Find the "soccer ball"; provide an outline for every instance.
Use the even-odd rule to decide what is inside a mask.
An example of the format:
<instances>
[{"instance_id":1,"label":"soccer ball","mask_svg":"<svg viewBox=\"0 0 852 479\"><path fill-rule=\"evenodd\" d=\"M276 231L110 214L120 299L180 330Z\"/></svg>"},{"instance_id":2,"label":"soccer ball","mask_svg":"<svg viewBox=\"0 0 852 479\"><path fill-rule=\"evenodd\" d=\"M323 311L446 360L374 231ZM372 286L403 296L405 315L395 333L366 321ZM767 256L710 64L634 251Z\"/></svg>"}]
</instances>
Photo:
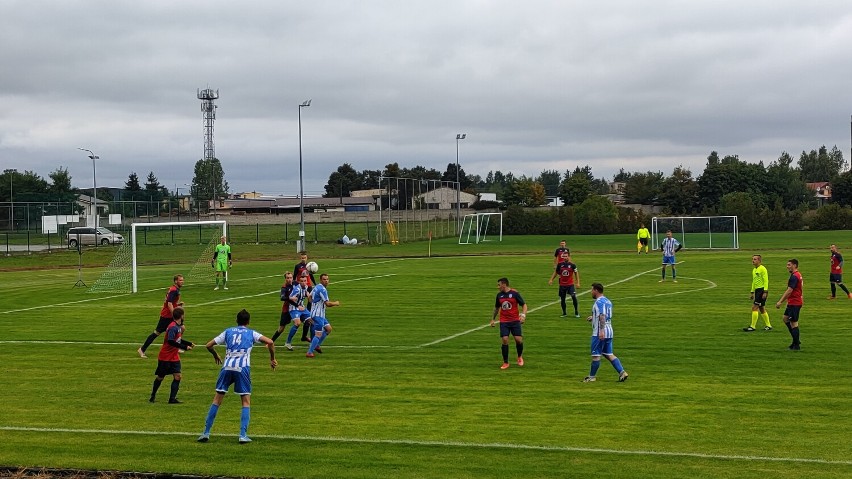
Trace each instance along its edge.
<instances>
[{"instance_id":1,"label":"soccer ball","mask_svg":"<svg viewBox=\"0 0 852 479\"><path fill-rule=\"evenodd\" d=\"M313 261L311 261L306 264L306 269L311 273L315 273L317 272L319 268L317 263Z\"/></svg>"}]
</instances>

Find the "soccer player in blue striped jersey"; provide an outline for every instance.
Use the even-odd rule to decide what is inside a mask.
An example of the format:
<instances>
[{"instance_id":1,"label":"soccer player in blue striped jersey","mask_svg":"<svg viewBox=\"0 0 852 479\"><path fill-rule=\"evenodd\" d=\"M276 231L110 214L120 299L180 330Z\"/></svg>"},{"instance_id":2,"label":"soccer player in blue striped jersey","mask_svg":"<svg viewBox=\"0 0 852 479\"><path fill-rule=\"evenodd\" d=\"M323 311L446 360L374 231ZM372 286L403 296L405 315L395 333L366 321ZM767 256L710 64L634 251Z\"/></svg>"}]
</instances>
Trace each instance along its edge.
<instances>
[{"instance_id":1,"label":"soccer player in blue striped jersey","mask_svg":"<svg viewBox=\"0 0 852 479\"><path fill-rule=\"evenodd\" d=\"M251 352L255 343L262 343L266 345L270 355L270 364L273 370L279 365L275 357L275 348L272 340L247 327L250 321L250 313L243 308L237 315L237 326L227 329L206 344L207 349L212 354L217 365L222 365L217 382L214 397L206 418L204 432L197 438L198 442L205 442L209 440L210 431L224 397L232 384L234 392L241 397L242 405L240 428L239 443L244 444L252 441L247 435L247 429L250 419L250 397L252 390L250 367ZM226 345L226 353L224 361L214 349L214 345Z\"/></svg>"},{"instance_id":2,"label":"soccer player in blue striped jersey","mask_svg":"<svg viewBox=\"0 0 852 479\"><path fill-rule=\"evenodd\" d=\"M311 303L311 315L313 323L313 337L305 357L314 358L314 351L321 353L321 345L325 339L332 331L332 327L326 317L326 308L331 307L340 306L340 301L330 301L327 287L329 283L329 275L324 273L320 275L320 283L313 288Z\"/></svg>"},{"instance_id":3,"label":"soccer player in blue striped jersey","mask_svg":"<svg viewBox=\"0 0 852 479\"><path fill-rule=\"evenodd\" d=\"M662 279L658 282L665 282L666 272L666 266L671 264L672 276L673 282L677 282L675 264L675 253L679 251L683 247L676 239L672 237L672 231L667 229L666 236L667 237L662 240L660 249L663 253L662 266Z\"/></svg>"},{"instance_id":4,"label":"soccer player in blue striped jersey","mask_svg":"<svg viewBox=\"0 0 852 479\"><path fill-rule=\"evenodd\" d=\"M589 376L585 377L583 382L596 382L596 374L600 366L600 359L603 354L619 374L618 382L623 382L628 378L628 374L624 369L620 361L613 353L613 338L614 334L611 322L612 316L612 302L603 295L604 288L601 283L593 283L591 294L595 301L593 306L592 315L586 319L592 323L591 348L591 366Z\"/></svg>"},{"instance_id":5,"label":"soccer player in blue striped jersey","mask_svg":"<svg viewBox=\"0 0 852 479\"><path fill-rule=\"evenodd\" d=\"M289 350L293 350L292 340L300 326L303 328L303 337L307 337L305 332L310 326L310 313L305 306L304 302L309 295L309 289L308 285L309 277L307 274L303 274L297 278L298 283L293 285L290 291L290 296L288 302L289 313L293 324L289 330L285 347Z\"/></svg>"}]
</instances>

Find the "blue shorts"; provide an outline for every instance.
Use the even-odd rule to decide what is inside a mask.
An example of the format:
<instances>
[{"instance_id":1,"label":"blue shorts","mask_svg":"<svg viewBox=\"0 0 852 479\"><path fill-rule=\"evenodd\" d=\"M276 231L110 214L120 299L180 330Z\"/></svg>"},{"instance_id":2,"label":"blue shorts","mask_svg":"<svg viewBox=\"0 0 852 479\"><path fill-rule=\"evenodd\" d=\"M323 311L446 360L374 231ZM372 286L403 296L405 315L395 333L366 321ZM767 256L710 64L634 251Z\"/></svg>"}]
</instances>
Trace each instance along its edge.
<instances>
[{"instance_id":1,"label":"blue shorts","mask_svg":"<svg viewBox=\"0 0 852 479\"><path fill-rule=\"evenodd\" d=\"M306 320L310 318L310 312L306 310L292 310L288 313L290 313L290 318L293 319L301 319L299 320L303 322Z\"/></svg>"},{"instance_id":2,"label":"blue shorts","mask_svg":"<svg viewBox=\"0 0 852 479\"><path fill-rule=\"evenodd\" d=\"M220 393L226 394L229 388L233 383L234 389L234 393L240 395L246 395L251 394L252 387L249 366L238 370L229 370L224 368L220 371L215 390Z\"/></svg>"},{"instance_id":3,"label":"blue shorts","mask_svg":"<svg viewBox=\"0 0 852 479\"><path fill-rule=\"evenodd\" d=\"M330 325L327 319L322 317L314 316L312 318L313 326L313 330L318 332L323 330L326 325Z\"/></svg>"},{"instance_id":4,"label":"blue shorts","mask_svg":"<svg viewBox=\"0 0 852 479\"><path fill-rule=\"evenodd\" d=\"M500 337L508 337L510 334L515 337L522 337L522 326L520 321L500 322Z\"/></svg>"},{"instance_id":5,"label":"blue shorts","mask_svg":"<svg viewBox=\"0 0 852 479\"><path fill-rule=\"evenodd\" d=\"M674 255L670 256L666 256L664 255L662 260L662 264L665 265L674 265L675 263L675 257Z\"/></svg>"},{"instance_id":6,"label":"blue shorts","mask_svg":"<svg viewBox=\"0 0 852 479\"><path fill-rule=\"evenodd\" d=\"M788 305L784 312L784 316L788 317L790 322L798 322L799 320L800 311L802 306L792 306Z\"/></svg>"},{"instance_id":7,"label":"blue shorts","mask_svg":"<svg viewBox=\"0 0 852 479\"><path fill-rule=\"evenodd\" d=\"M591 356L596 357L603 355L613 355L613 338L608 338L601 340L596 336L591 336Z\"/></svg>"}]
</instances>

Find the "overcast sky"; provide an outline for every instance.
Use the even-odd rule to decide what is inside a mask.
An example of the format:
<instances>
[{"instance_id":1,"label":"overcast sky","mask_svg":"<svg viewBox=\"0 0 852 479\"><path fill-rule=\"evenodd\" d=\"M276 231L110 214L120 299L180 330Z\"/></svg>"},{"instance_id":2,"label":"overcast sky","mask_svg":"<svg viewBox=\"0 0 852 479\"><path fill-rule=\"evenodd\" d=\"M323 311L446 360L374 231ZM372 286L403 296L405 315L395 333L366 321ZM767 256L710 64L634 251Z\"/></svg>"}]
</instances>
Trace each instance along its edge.
<instances>
[{"instance_id":1,"label":"overcast sky","mask_svg":"<svg viewBox=\"0 0 852 479\"><path fill-rule=\"evenodd\" d=\"M544 169L564 170L590 164L596 177L611 178L618 170L670 172L681 163L698 177L711 150L769 164L785 150L797 157L801 151L837 145L849 160L852 77L852 10L848 1L530 1L416 0L370 1L146 1L1 0L0 15L0 169L31 170L44 177L61 166L69 170L75 187L92 187L92 163L78 146L98 154L97 185L121 187L133 171L143 180L151 170L169 190L191 182L195 162L203 156L203 122L196 90L208 87L219 90L215 138L216 156L221 160L231 192L299 193L298 103L312 98L312 105L302 111L305 194L320 195L331 172L346 161L360 171L398 162L401 167L420 165L442 171L456 160L456 133L467 133L459 148L461 168L484 178L491 169L535 177Z\"/></svg>"}]
</instances>

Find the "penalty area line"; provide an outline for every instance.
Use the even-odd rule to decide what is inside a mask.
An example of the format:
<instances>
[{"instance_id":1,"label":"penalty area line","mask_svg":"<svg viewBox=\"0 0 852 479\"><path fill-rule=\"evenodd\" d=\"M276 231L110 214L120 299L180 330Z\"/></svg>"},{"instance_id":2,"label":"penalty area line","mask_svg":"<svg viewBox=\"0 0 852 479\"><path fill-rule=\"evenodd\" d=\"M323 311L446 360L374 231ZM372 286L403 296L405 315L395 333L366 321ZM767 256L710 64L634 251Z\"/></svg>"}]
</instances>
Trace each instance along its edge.
<instances>
[{"instance_id":1,"label":"penalty area line","mask_svg":"<svg viewBox=\"0 0 852 479\"><path fill-rule=\"evenodd\" d=\"M567 452L645 456L693 458L726 461L734 460L752 462L775 462L813 464L837 465L852 466L852 460L835 460L815 458L782 457L714 454L687 452L651 450L635 450L562 446L496 443L476 443L456 441L441 441L394 439L376 439L334 436L317 436L262 434L252 434L252 438L258 438L304 442L309 441L318 441L344 443L390 445L491 449L518 450L557 452ZM0 430L12 432L91 434L197 437L198 432L164 431L134 431L61 428L45 428L10 426L0 426ZM218 438L233 438L234 434L211 434L211 440Z\"/></svg>"}]
</instances>

